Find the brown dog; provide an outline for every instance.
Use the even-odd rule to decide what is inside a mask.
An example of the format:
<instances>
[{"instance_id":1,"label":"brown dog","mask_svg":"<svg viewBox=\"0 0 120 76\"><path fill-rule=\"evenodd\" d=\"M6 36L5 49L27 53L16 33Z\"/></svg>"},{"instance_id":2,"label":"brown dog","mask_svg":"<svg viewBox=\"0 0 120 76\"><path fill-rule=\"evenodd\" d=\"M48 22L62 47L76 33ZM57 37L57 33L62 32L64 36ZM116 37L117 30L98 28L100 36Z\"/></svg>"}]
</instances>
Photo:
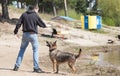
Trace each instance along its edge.
<instances>
[{"instance_id":1,"label":"brown dog","mask_svg":"<svg viewBox=\"0 0 120 76\"><path fill-rule=\"evenodd\" d=\"M80 56L82 50L80 48L78 55L72 54L73 53L63 52L57 49L56 41L54 42L50 42L46 41L47 45L49 48L49 55L51 60L53 64L53 72L58 73L59 69L59 64L61 63L68 62L69 67L72 69L73 73L77 72L76 71L75 67L74 66L75 63L77 58Z\"/></svg>"}]
</instances>

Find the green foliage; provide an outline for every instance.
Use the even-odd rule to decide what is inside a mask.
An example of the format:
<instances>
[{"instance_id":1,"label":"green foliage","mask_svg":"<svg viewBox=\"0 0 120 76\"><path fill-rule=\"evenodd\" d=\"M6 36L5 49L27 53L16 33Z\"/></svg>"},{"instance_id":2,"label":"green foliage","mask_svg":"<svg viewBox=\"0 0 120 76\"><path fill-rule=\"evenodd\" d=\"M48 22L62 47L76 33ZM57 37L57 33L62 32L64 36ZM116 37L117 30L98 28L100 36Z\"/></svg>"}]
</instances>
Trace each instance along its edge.
<instances>
[{"instance_id":1,"label":"green foliage","mask_svg":"<svg viewBox=\"0 0 120 76\"><path fill-rule=\"evenodd\" d=\"M76 19L80 20L80 14L79 14L73 9L68 9L68 16Z\"/></svg>"},{"instance_id":2,"label":"green foliage","mask_svg":"<svg viewBox=\"0 0 120 76\"><path fill-rule=\"evenodd\" d=\"M59 10L58 13L58 15L64 15L64 10Z\"/></svg>"},{"instance_id":3,"label":"green foliage","mask_svg":"<svg viewBox=\"0 0 120 76\"><path fill-rule=\"evenodd\" d=\"M84 15L97 15L98 14L97 9L98 1L96 0L96 2L92 9L89 9L88 11L89 4L90 4L92 0L88 1L89 0L77 0L76 7L75 9L77 13L82 13Z\"/></svg>"},{"instance_id":4,"label":"green foliage","mask_svg":"<svg viewBox=\"0 0 120 76\"><path fill-rule=\"evenodd\" d=\"M103 22L108 25L115 26L120 26L120 0L99 0L98 2L99 4L98 5L100 9L102 9Z\"/></svg>"},{"instance_id":5,"label":"green foliage","mask_svg":"<svg viewBox=\"0 0 120 76\"><path fill-rule=\"evenodd\" d=\"M75 13L77 12L73 9L68 9L68 16L72 18L74 18L80 20L80 15L82 14ZM58 10L58 15L63 16L64 16L64 10L60 10L59 12Z\"/></svg>"},{"instance_id":6,"label":"green foliage","mask_svg":"<svg viewBox=\"0 0 120 76\"><path fill-rule=\"evenodd\" d=\"M68 3L68 8L74 9L76 6L75 6L77 2L77 0L68 0L67 3L68 1L67 5Z\"/></svg>"},{"instance_id":7,"label":"green foliage","mask_svg":"<svg viewBox=\"0 0 120 76\"><path fill-rule=\"evenodd\" d=\"M87 11L88 3L86 1L88 0L67 0L68 12L68 16L72 17L73 18L79 19L80 15L81 14L85 15L88 14L93 15L97 14L96 10L98 9L102 10L102 22L105 24L113 26L120 26L120 0L95 0L97 1L97 5L93 8L95 9L91 11ZM53 9L52 4L54 2L57 12L58 15L64 15L64 0L38 0L39 2L40 12L45 13L53 14L51 13L53 13ZM18 0L23 3L24 2L26 2L27 5L32 4L34 4L36 0ZM9 3L11 3L11 1L18 1L16 0L8 0ZM0 0L1 3L2 0Z\"/></svg>"},{"instance_id":8,"label":"green foliage","mask_svg":"<svg viewBox=\"0 0 120 76\"><path fill-rule=\"evenodd\" d=\"M81 13L86 14L87 9L86 0L78 0L76 6L76 8L75 9L77 13Z\"/></svg>"},{"instance_id":9,"label":"green foliage","mask_svg":"<svg viewBox=\"0 0 120 76\"><path fill-rule=\"evenodd\" d=\"M115 22L114 23L114 19L107 17L103 17L102 20L103 18L103 23L108 25L109 26L114 26Z\"/></svg>"}]
</instances>

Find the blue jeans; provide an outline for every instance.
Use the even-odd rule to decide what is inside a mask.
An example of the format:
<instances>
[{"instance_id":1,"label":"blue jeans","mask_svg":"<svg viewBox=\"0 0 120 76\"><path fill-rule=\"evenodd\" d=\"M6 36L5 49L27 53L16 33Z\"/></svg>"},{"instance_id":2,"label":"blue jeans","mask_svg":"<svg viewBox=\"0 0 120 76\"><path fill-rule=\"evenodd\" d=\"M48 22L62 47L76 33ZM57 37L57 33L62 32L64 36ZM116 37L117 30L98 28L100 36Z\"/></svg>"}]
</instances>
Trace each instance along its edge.
<instances>
[{"instance_id":1,"label":"blue jeans","mask_svg":"<svg viewBox=\"0 0 120 76\"><path fill-rule=\"evenodd\" d=\"M31 34L28 32L24 32L26 33L23 33L21 45L18 56L16 62L15 66L16 65L18 67L20 67L20 65L23 59L24 53L30 41L31 45L32 43L33 55L33 59L34 63L33 61L34 67L34 69L38 69L39 67L39 55L38 48L39 46L37 34Z\"/></svg>"}]
</instances>

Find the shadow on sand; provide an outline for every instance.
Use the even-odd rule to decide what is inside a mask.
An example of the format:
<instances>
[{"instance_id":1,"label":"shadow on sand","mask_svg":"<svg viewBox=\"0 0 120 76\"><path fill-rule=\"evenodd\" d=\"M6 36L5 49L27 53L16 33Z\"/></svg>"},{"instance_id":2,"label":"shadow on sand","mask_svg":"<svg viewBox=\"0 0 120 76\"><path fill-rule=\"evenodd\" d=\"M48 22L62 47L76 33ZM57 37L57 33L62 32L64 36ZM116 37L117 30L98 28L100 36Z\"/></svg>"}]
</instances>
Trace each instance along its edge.
<instances>
[{"instance_id":1,"label":"shadow on sand","mask_svg":"<svg viewBox=\"0 0 120 76\"><path fill-rule=\"evenodd\" d=\"M55 74L58 75L56 74L61 75L67 75L64 73L54 73L45 71L44 73L39 73L42 74ZM6 70L7 71L11 71L16 72L12 70L14 69L8 68L0 68L0 70L4 70L2 71ZM19 69L18 73L19 72L25 72L34 73L36 72L30 71L28 71Z\"/></svg>"}]
</instances>

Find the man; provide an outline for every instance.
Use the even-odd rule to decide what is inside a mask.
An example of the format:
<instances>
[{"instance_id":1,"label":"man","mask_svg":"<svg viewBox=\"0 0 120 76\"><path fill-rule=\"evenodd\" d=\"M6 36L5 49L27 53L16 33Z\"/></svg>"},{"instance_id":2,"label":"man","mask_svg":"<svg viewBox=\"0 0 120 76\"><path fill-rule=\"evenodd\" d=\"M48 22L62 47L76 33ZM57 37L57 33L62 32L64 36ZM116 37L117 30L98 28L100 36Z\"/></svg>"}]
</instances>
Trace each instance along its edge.
<instances>
[{"instance_id":1,"label":"man","mask_svg":"<svg viewBox=\"0 0 120 76\"><path fill-rule=\"evenodd\" d=\"M38 32L37 24L38 25L41 27L45 28L46 26L44 23L37 14L39 8L36 6L31 6L33 5L29 6L28 11L27 11L21 15L21 16L18 21L16 25L16 27L14 31L14 33L17 37L17 33L19 29L21 26L22 24L22 29L23 33L22 40L20 48L16 62L16 63L13 70L16 71L18 71L19 68L23 58L23 56L27 46L28 46L29 42L32 44L33 54L34 72L38 73L42 73L45 71L42 71L39 67L39 56L38 49L39 45L37 36Z\"/></svg>"}]
</instances>

